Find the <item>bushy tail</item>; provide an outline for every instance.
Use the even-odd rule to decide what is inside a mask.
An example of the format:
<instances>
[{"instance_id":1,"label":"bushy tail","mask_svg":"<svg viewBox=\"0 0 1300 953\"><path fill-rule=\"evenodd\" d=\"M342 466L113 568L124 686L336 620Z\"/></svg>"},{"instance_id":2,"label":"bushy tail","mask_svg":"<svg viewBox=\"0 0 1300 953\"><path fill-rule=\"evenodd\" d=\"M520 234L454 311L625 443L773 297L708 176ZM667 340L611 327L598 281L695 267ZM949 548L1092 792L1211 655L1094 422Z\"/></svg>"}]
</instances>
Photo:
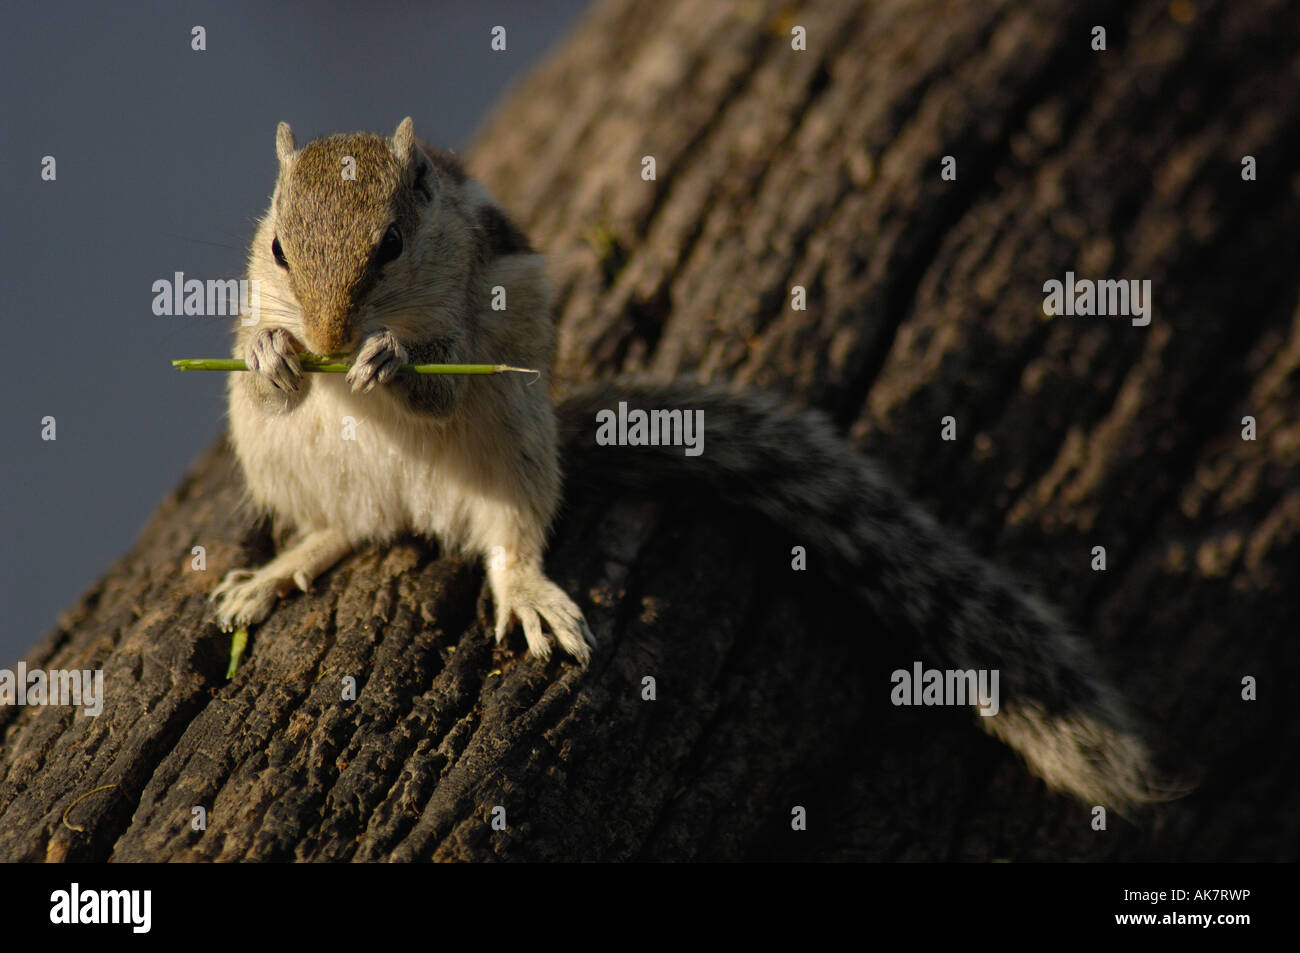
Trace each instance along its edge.
<instances>
[{"instance_id":1,"label":"bushy tail","mask_svg":"<svg viewBox=\"0 0 1300 953\"><path fill-rule=\"evenodd\" d=\"M880 617L914 638L927 662L945 668L998 670L1002 699L998 714L978 719L986 730L1018 751L1047 785L1123 813L1166 795L1156 790L1148 752L1121 698L1107 683L1092 652L1049 607L971 551L896 488L869 458L853 453L820 413L785 409L778 399L759 393L739 395L693 383L651 384L613 382L580 389L558 407L569 479L612 481L624 486L649 488L682 481L706 486L729 501L757 511L827 557L822 562L835 583L858 595ZM621 400L631 409L704 410L703 453L687 457L680 446L606 447L595 444L597 412L617 409Z\"/></svg>"}]
</instances>

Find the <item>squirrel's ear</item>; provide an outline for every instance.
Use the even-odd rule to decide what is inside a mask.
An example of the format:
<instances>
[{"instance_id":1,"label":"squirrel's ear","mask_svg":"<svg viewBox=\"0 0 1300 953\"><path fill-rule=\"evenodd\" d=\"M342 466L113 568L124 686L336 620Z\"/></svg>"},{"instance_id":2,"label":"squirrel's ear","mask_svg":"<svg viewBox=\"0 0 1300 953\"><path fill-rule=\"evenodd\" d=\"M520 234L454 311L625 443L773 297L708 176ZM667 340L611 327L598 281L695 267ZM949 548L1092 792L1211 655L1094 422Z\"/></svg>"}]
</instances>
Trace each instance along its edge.
<instances>
[{"instance_id":1,"label":"squirrel's ear","mask_svg":"<svg viewBox=\"0 0 1300 953\"><path fill-rule=\"evenodd\" d=\"M276 150L279 161L282 165L288 162L294 152L296 144L293 132L287 122L280 122L277 127L276 138Z\"/></svg>"},{"instance_id":2,"label":"squirrel's ear","mask_svg":"<svg viewBox=\"0 0 1300 953\"><path fill-rule=\"evenodd\" d=\"M392 140L392 150L399 162L406 164L411 157L415 144L412 119L408 116L399 124Z\"/></svg>"}]
</instances>

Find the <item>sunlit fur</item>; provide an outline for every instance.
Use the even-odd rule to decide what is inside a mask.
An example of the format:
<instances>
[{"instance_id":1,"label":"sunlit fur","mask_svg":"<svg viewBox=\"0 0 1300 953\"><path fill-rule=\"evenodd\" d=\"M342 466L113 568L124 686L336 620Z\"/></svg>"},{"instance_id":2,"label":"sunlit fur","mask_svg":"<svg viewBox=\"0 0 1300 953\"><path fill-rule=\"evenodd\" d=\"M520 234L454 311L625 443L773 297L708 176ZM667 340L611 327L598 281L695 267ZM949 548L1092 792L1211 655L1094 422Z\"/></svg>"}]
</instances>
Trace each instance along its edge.
<instances>
[{"instance_id":1,"label":"sunlit fur","mask_svg":"<svg viewBox=\"0 0 1300 953\"><path fill-rule=\"evenodd\" d=\"M260 222L249 259L249 278L260 282L260 322L238 330L234 353L259 369L229 376L230 435L254 505L294 528L302 541L261 570L232 572L215 594L218 622L227 627L260 622L291 583L302 588L352 548L412 531L437 538L446 549L485 556L496 605L498 639L513 616L521 621L531 652L550 652L540 622L547 623L563 648L585 661L590 635L577 607L541 570L545 539L560 493L560 478L548 377L556 342L543 259L534 253L498 254L481 226L481 210L495 201L479 183L446 172L412 136L408 119L392 139L362 134L329 137L296 151L286 125L276 136L281 169L271 207ZM396 364L418 357L423 347L441 363L500 363L539 369L540 374L408 381L392 375ZM295 374L293 352L345 352L359 357L350 375ZM368 266L388 224L396 221L406 241L402 255L378 271ZM491 310L491 288L504 287L507 309ZM290 267L277 265L270 248L277 235ZM343 179L344 156L356 159L356 181ZM424 407L407 398L409 387L426 387Z\"/></svg>"}]
</instances>

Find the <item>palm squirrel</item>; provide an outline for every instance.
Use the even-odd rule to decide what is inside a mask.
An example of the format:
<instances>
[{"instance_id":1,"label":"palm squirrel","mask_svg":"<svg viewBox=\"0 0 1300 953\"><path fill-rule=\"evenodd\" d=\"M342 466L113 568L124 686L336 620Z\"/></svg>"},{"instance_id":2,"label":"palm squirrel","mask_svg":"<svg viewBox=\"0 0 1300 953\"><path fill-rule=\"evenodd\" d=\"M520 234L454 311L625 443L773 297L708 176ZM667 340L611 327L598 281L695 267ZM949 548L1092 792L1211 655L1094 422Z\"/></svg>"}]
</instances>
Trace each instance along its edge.
<instances>
[{"instance_id":1,"label":"palm squirrel","mask_svg":"<svg viewBox=\"0 0 1300 953\"><path fill-rule=\"evenodd\" d=\"M1148 753L1122 700L1102 676L1092 653L1052 610L946 532L891 484L872 461L854 453L817 412L787 410L772 397L692 384L606 384L586 388L554 409L549 386L556 338L544 261L481 184L468 176L453 156L416 140L408 117L391 138L367 134L333 135L298 148L288 124L277 127L278 177L269 210L260 221L249 257L248 278L260 283L262 308L256 324L241 322L233 349L253 373L229 375L229 430L253 506L296 531L295 542L261 569L231 571L213 594L218 625L227 630L260 622L292 587L303 589L353 548L411 531L438 539L445 549L482 556L495 605L497 641L517 617L531 653L544 657L551 651L543 623L563 649L585 664L594 641L578 606L542 570L546 536L561 495L561 439L567 468L584 480L610 478L650 487L681 479L755 511L823 552L833 580L864 602L937 665L1000 671L1003 699L997 715L978 719L987 730L1016 749L1050 786L1122 810L1155 799ZM703 409L709 432L709 452L693 456L663 445L618 452L594 444L594 419L621 400L633 405ZM401 364L500 362L539 369L543 378L428 376L399 372ZM297 354L355 354L347 375L303 374ZM504 288L508 308L490 308L493 290ZM349 418L355 425L353 439L340 439Z\"/></svg>"}]
</instances>

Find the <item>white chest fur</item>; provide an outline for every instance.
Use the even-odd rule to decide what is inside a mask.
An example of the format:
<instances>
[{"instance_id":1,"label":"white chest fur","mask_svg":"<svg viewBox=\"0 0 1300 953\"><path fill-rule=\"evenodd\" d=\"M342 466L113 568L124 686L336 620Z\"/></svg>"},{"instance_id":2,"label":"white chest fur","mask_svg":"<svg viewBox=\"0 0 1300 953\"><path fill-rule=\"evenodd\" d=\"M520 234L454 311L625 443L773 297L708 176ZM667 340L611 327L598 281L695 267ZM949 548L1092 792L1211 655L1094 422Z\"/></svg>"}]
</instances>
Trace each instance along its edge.
<instances>
[{"instance_id":1,"label":"white chest fur","mask_svg":"<svg viewBox=\"0 0 1300 953\"><path fill-rule=\"evenodd\" d=\"M290 411L264 406L242 379L231 380L231 434L254 501L302 531L332 527L342 531L352 543L387 540L407 530L438 536L445 545L457 548L468 535L463 453L444 423L408 413L393 396L380 389L364 394L353 394L341 375L313 375L306 396Z\"/></svg>"}]
</instances>

